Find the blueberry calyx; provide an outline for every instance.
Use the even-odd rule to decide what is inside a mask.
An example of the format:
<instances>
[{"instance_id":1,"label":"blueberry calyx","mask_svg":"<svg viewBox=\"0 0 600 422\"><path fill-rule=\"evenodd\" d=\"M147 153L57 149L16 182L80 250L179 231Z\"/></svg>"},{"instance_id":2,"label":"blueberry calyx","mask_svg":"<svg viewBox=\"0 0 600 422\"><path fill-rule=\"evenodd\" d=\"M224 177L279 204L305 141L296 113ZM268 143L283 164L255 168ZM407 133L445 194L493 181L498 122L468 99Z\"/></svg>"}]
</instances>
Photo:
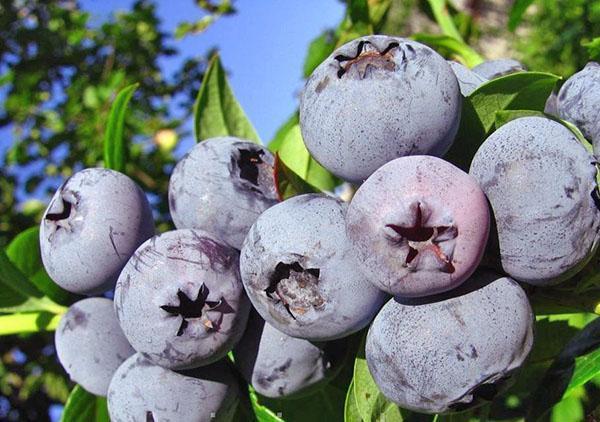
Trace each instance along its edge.
<instances>
[{"instance_id":1,"label":"blueberry calyx","mask_svg":"<svg viewBox=\"0 0 600 422\"><path fill-rule=\"evenodd\" d=\"M405 266L413 268L415 270L419 269L419 259L427 251L432 252L439 264L439 270L448 273L453 273L455 269L452 263L452 257L445 253L439 245L440 242L456 238L458 234L457 228L452 225L426 226L426 219L423 215L422 204L418 202L415 208L415 222L411 225L405 225L387 224L385 229L392 229L387 231L389 237L394 243L408 246L408 251L405 262Z\"/></svg>"},{"instance_id":2,"label":"blueberry calyx","mask_svg":"<svg viewBox=\"0 0 600 422\"><path fill-rule=\"evenodd\" d=\"M309 307L321 307L325 302L318 292L317 286L320 274L320 269L316 268L303 268L301 264L297 262L289 264L279 262L271 276L269 286L264 290L268 297L278 302L281 302L293 319L297 319L295 314L303 315Z\"/></svg>"},{"instance_id":3,"label":"blueberry calyx","mask_svg":"<svg viewBox=\"0 0 600 422\"><path fill-rule=\"evenodd\" d=\"M338 78L340 78L349 71L351 66L356 66L360 79L364 79L368 72L369 68L377 68L390 71L393 71L397 68L393 58L392 50L396 49L400 46L398 42L390 42L384 50L380 52L370 41L362 41L358 43L356 55L352 57L341 54L333 58L338 62L340 67L337 73Z\"/></svg>"},{"instance_id":4,"label":"blueberry calyx","mask_svg":"<svg viewBox=\"0 0 600 422\"><path fill-rule=\"evenodd\" d=\"M169 305L164 305L159 307L173 316L181 316L182 320L181 324L176 335L179 336L183 335L189 323L188 319L193 319L202 317L208 311L216 311L220 312L220 318L216 321L209 319L203 323L208 329L218 331L223 314L235 312L222 296L218 301L211 301L207 300L209 293L208 287L202 284L195 300L191 300L186 293L178 289L177 294L179 301L179 306Z\"/></svg>"}]
</instances>

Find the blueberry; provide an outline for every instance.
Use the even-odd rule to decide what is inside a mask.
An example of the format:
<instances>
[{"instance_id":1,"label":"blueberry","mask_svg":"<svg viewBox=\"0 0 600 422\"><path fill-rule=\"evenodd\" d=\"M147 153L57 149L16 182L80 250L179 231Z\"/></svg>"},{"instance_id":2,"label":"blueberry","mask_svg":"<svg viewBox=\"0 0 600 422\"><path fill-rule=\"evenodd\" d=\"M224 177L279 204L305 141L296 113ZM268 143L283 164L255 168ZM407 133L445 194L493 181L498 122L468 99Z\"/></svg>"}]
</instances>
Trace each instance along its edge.
<instances>
[{"instance_id":1,"label":"blueberry","mask_svg":"<svg viewBox=\"0 0 600 422\"><path fill-rule=\"evenodd\" d=\"M108 392L108 408L111 421L116 422L145 421L158 422L167 421L206 422L232 422L239 400L239 389L233 373L223 360L209 366L185 371L176 372L153 364L141 354L137 353L124 362L118 369L110 384Z\"/></svg>"},{"instance_id":2,"label":"blueberry","mask_svg":"<svg viewBox=\"0 0 600 422\"><path fill-rule=\"evenodd\" d=\"M347 233L361 270L377 287L393 295L410 296L430 295L451 289L459 285L471 275L481 260L489 232L489 209L485 196L475 179L451 164L437 157L425 156L412 156L395 159L378 169L357 191L350 204L347 215Z\"/></svg>"},{"instance_id":3,"label":"blueberry","mask_svg":"<svg viewBox=\"0 0 600 422\"><path fill-rule=\"evenodd\" d=\"M560 89L557 100L558 116L563 119L575 124L582 132L587 139L593 142L594 146L594 152L598 155L600 144L600 118L599 114L600 106L600 64L596 62L589 62L582 70L576 73L568 79Z\"/></svg>"},{"instance_id":4,"label":"blueberry","mask_svg":"<svg viewBox=\"0 0 600 422\"><path fill-rule=\"evenodd\" d=\"M154 226L150 206L143 192L130 178L116 171L99 168L89 168L74 174L56 192L43 216L40 231L40 242L41 254L44 266L51 278L64 289L78 294L96 294L111 289L116 281L121 270L135 249L143 242L154 234Z\"/></svg>"},{"instance_id":5,"label":"blueberry","mask_svg":"<svg viewBox=\"0 0 600 422\"><path fill-rule=\"evenodd\" d=\"M471 164L470 173L479 181L491 204L497 227L501 264L504 271L517 280L538 285L547 285L562 281L570 277L582 267L597 249L600 226L600 213L595 202L598 197L595 160L568 128L553 120L541 117L524 117L509 122L490 135L476 153Z\"/></svg>"},{"instance_id":6,"label":"blueberry","mask_svg":"<svg viewBox=\"0 0 600 422\"><path fill-rule=\"evenodd\" d=\"M291 198L265 211L253 225L244 243L240 258L240 269L245 289L255 308L267 322L288 335L317 341L325 341L343 337L359 330L367 325L384 302L385 296L367 281L356 269L357 264L350 252L344 229L345 204L336 198L317 194L307 194Z\"/></svg>"},{"instance_id":7,"label":"blueberry","mask_svg":"<svg viewBox=\"0 0 600 422\"><path fill-rule=\"evenodd\" d=\"M459 124L462 99L456 77L447 62L433 50L420 43L397 37L375 35L356 39L340 47L318 66L308 80L301 96L300 105L300 126L306 146L315 159L334 174L350 182L361 182L383 164L399 156L424 154L441 156L448 150L455 137Z\"/></svg>"},{"instance_id":8,"label":"blueberry","mask_svg":"<svg viewBox=\"0 0 600 422\"><path fill-rule=\"evenodd\" d=\"M104 298L87 298L79 301L72 305L60 321L55 333L55 345L59 361L72 380L78 383L85 389L91 393L100 396L106 396L110 380L117 369L127 358L135 353L125 337L117 321L112 300Z\"/></svg>"},{"instance_id":9,"label":"blueberry","mask_svg":"<svg viewBox=\"0 0 600 422\"><path fill-rule=\"evenodd\" d=\"M458 81L461 93L465 97L469 95L479 87L479 86L488 81L488 79L474 72L465 66L457 62L453 61L448 61L448 62L454 73Z\"/></svg>"},{"instance_id":10,"label":"blueberry","mask_svg":"<svg viewBox=\"0 0 600 422\"><path fill-rule=\"evenodd\" d=\"M186 369L206 365L222 358L241 337L244 331L250 307L240 280L238 264L239 256L236 250L204 231L187 229L167 232L150 239L140 246L126 265L118 280L115 292L115 305L118 319L125 334L134 348L155 363L170 369Z\"/></svg>"},{"instance_id":11,"label":"blueberry","mask_svg":"<svg viewBox=\"0 0 600 422\"><path fill-rule=\"evenodd\" d=\"M479 272L457 289L438 296L414 299L392 299L382 309L369 329L366 342L366 358L369 369L378 387L387 398L403 408L426 413L438 413L463 410L492 399L505 385L516 369L522 365L531 349L533 341L533 314L525 293L517 283L509 278Z\"/></svg>"},{"instance_id":12,"label":"blueberry","mask_svg":"<svg viewBox=\"0 0 600 422\"><path fill-rule=\"evenodd\" d=\"M525 66L517 60L511 59L497 59L486 61L472 68L473 72L489 80L510 74L526 70Z\"/></svg>"},{"instance_id":13,"label":"blueberry","mask_svg":"<svg viewBox=\"0 0 600 422\"><path fill-rule=\"evenodd\" d=\"M288 336L267 323L256 313L252 311L245 334L234 350L235 364L243 376L253 387L261 395L272 398L293 397L309 394L327 382L338 372L348 349L347 338L324 343L312 343L306 340Z\"/></svg>"},{"instance_id":14,"label":"blueberry","mask_svg":"<svg viewBox=\"0 0 600 422\"><path fill-rule=\"evenodd\" d=\"M208 231L239 250L250 227L261 212L278 202L278 197L274 172L274 157L266 148L251 142L232 137L221 137L206 140L197 144L181 159L172 172L169 184L169 209L176 228L194 228Z\"/></svg>"}]
</instances>

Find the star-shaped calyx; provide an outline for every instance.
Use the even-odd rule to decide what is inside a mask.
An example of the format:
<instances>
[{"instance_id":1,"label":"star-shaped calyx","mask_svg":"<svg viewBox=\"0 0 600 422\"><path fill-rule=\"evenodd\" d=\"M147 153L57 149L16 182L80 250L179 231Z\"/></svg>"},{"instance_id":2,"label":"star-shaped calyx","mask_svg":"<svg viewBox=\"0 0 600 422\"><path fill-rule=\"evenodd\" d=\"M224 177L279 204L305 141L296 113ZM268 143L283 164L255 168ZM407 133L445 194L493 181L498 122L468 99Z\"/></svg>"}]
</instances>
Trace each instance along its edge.
<instances>
[{"instance_id":1,"label":"star-shaped calyx","mask_svg":"<svg viewBox=\"0 0 600 422\"><path fill-rule=\"evenodd\" d=\"M432 264L435 269L443 272L450 273L456 271L452 262L452 257L453 245L443 248L439 245L443 242L449 242L454 240L458 234L457 228L453 225L443 225L429 224L428 219L429 215L424 215L424 208L426 208L426 204L418 202L409 207L410 212L414 212L413 224L387 224L385 227L385 232L388 238L394 243L408 248L405 260L405 266L414 271L422 269L426 266L431 269ZM433 265L430 260L425 264L425 255L433 255L434 260Z\"/></svg>"},{"instance_id":2,"label":"star-shaped calyx","mask_svg":"<svg viewBox=\"0 0 600 422\"><path fill-rule=\"evenodd\" d=\"M185 292L178 290L177 295L179 302L179 306L169 305L164 305L159 307L173 316L181 316L182 321L176 335L182 336L189 324L188 320L199 318L206 316L206 320L203 323L209 330L218 331L224 314L235 312L222 296L218 301L208 301L209 290L203 283L195 300L191 300ZM211 319L205 314L209 311L218 311L220 316L215 320Z\"/></svg>"},{"instance_id":3,"label":"star-shaped calyx","mask_svg":"<svg viewBox=\"0 0 600 422\"><path fill-rule=\"evenodd\" d=\"M393 55L393 50L399 47L399 42L391 42L384 50L380 51L369 41L359 41L355 56L338 55L334 58L339 64L339 69L337 73L338 79L343 76L354 66L360 79L364 79L368 72L369 68L374 68L392 71L396 70L396 64Z\"/></svg>"},{"instance_id":4,"label":"star-shaped calyx","mask_svg":"<svg viewBox=\"0 0 600 422\"><path fill-rule=\"evenodd\" d=\"M230 168L232 176L243 187L267 198L276 198L276 193L274 187L274 166L265 157L265 153L262 149L240 148L236 148L232 155Z\"/></svg>"}]
</instances>

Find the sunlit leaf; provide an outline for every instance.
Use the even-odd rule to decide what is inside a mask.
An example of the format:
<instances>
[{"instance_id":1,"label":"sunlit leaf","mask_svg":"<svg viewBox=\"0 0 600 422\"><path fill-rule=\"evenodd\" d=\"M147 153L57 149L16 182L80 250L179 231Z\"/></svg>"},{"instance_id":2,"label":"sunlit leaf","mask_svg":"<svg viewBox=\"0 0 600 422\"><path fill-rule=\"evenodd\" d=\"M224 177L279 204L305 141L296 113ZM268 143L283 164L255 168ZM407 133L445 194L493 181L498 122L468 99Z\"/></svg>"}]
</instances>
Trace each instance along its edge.
<instances>
[{"instance_id":1,"label":"sunlit leaf","mask_svg":"<svg viewBox=\"0 0 600 422\"><path fill-rule=\"evenodd\" d=\"M228 82L219 57L215 55L211 60L208 68L205 73L196 101L194 109L194 124L196 140L198 142L209 138L221 136L233 136L260 143L258 135L234 95Z\"/></svg>"},{"instance_id":2,"label":"sunlit leaf","mask_svg":"<svg viewBox=\"0 0 600 422\"><path fill-rule=\"evenodd\" d=\"M34 312L30 313L19 313L4 315L0 315L0 336L27 333L32 333L44 331L52 331L56 329L61 318L61 315L59 315L47 312Z\"/></svg>"},{"instance_id":3,"label":"sunlit leaf","mask_svg":"<svg viewBox=\"0 0 600 422\"><path fill-rule=\"evenodd\" d=\"M106 398L94 396L86 391L80 386L76 385L69 396L61 417L61 422L110 422L108 411Z\"/></svg>"},{"instance_id":4,"label":"sunlit leaf","mask_svg":"<svg viewBox=\"0 0 600 422\"><path fill-rule=\"evenodd\" d=\"M113 103L109 114L104 137L104 163L105 167L111 169L122 172L124 170L126 157L126 148L124 140L124 134L125 118L128 105L133 95L139 84L136 83L128 86L118 93Z\"/></svg>"},{"instance_id":5,"label":"sunlit leaf","mask_svg":"<svg viewBox=\"0 0 600 422\"><path fill-rule=\"evenodd\" d=\"M483 62L484 60L478 53L460 39L457 39L447 35L439 35L419 33L411 36L414 40L424 43L432 48L455 56L459 56L468 67L473 67Z\"/></svg>"}]
</instances>

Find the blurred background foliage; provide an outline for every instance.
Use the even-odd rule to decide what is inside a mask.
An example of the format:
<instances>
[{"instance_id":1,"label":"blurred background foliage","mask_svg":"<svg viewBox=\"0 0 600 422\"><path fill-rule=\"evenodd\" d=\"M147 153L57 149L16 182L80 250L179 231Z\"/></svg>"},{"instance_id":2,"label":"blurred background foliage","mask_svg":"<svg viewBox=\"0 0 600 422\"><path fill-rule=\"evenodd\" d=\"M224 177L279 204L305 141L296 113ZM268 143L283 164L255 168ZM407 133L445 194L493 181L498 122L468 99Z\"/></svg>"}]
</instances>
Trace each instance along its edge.
<instances>
[{"instance_id":1,"label":"blurred background foliage","mask_svg":"<svg viewBox=\"0 0 600 422\"><path fill-rule=\"evenodd\" d=\"M177 157L175 147L181 140L192 136L189 123L193 105L210 55L184 59L178 70L169 75L162 74L159 64L161 59L178 55L177 38L199 36L209 26L228 16L235 19L235 1L198 0L194 3L205 12L201 20L189 23L184 15L172 34L161 29L155 1L136 0L130 9L114 14L99 25L90 25L90 14L75 0L0 0L0 128L12 136L2 142L8 146L0 161L0 246L4 246L19 233L38 224L49 195L72 173L82 168L101 165L104 127L112 99L121 88L139 82L127 117L125 135L131 145L125 171L144 188L152 202L159 232L170 228L166 198L168 175ZM583 67L590 57L600 58L600 22L600 0L456 0L448 2L449 15L464 40L485 58L511 57L519 59L532 69L552 72L566 77ZM65 402L72 385L56 361L52 333L3 337L0 343L0 420L49 420L53 407ZM392 0L374 32L406 36L416 33L440 34L430 2L423 0ZM343 22L340 27L328 29L311 43L303 71L305 77L340 42L353 34L343 32ZM370 0L376 12L378 1Z\"/></svg>"}]
</instances>

